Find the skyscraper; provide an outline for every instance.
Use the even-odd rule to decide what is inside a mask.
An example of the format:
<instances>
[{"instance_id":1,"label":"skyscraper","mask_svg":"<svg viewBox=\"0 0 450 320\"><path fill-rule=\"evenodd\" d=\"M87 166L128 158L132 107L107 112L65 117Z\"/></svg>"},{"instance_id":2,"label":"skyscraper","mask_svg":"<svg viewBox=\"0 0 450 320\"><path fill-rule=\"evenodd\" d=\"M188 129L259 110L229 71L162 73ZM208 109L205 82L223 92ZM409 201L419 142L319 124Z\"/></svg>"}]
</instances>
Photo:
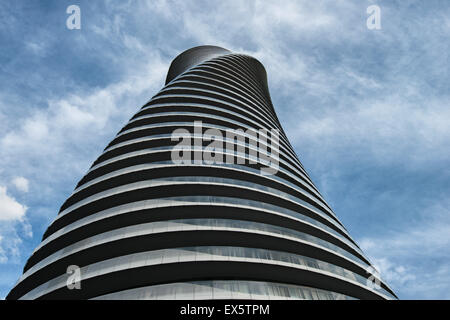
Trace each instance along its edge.
<instances>
[{"instance_id":1,"label":"skyscraper","mask_svg":"<svg viewBox=\"0 0 450 320\"><path fill-rule=\"evenodd\" d=\"M23 274L6 299L269 299L396 299L394 293L378 276L368 260L318 191L300 162L281 127L270 98L265 69L259 61L247 55L237 54L216 46L202 46L187 50L172 61L163 89L138 111L108 145L76 187L44 234L42 241L27 261Z\"/></svg>"}]
</instances>

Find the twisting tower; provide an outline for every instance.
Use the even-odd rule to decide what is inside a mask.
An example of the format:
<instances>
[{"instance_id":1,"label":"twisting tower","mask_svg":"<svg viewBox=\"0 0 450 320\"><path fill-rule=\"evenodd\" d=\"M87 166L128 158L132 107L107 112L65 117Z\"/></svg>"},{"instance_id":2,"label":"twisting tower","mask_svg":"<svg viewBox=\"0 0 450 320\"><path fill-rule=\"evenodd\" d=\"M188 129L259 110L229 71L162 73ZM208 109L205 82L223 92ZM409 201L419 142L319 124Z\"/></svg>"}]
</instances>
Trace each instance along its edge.
<instances>
[{"instance_id":1,"label":"twisting tower","mask_svg":"<svg viewBox=\"0 0 450 320\"><path fill-rule=\"evenodd\" d=\"M396 299L394 292L381 280L367 271L371 269L370 263L317 190L297 157L278 120L270 99L265 70L261 63L248 55L236 54L219 47L203 46L186 50L172 62L164 88L136 113L105 149L62 206L58 215L45 232L43 239L26 263L23 274L6 299L220 299L229 298L262 299ZM206 130L223 133L223 149L217 148L209 155L231 156L232 161L173 161L174 152L179 144L179 139L174 139L174 131L180 130L200 144L190 150L191 159L201 159L211 140L203 135ZM264 147L277 152L276 170L271 174L262 174L261 168L267 165L256 155ZM262 129L280 133L276 141L255 144L251 131ZM224 133L232 129L236 136L231 139ZM198 123L202 123L200 133L195 130Z\"/></svg>"}]
</instances>

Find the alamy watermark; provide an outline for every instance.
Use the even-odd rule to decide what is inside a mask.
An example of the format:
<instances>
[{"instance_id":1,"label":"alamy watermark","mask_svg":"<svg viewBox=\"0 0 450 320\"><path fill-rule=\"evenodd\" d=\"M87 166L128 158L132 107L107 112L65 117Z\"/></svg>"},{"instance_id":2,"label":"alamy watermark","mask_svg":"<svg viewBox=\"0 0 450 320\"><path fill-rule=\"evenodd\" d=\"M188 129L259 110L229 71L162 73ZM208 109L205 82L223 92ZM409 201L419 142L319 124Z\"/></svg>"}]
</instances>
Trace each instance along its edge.
<instances>
[{"instance_id":1,"label":"alamy watermark","mask_svg":"<svg viewBox=\"0 0 450 320\"><path fill-rule=\"evenodd\" d=\"M77 30L81 29L81 8L77 5L69 5L66 9L66 13L70 15L66 20L66 25L69 30ZM367 7L366 12L369 15L366 21L366 25L369 30L381 30L381 8L377 5L371 5Z\"/></svg>"},{"instance_id":2,"label":"alamy watermark","mask_svg":"<svg viewBox=\"0 0 450 320\"><path fill-rule=\"evenodd\" d=\"M71 15L66 19L66 27L70 30L79 29L77 30L81 29L81 10L79 6L77 5L71 5L67 7L66 12L66 13Z\"/></svg>"},{"instance_id":3,"label":"alamy watermark","mask_svg":"<svg viewBox=\"0 0 450 320\"><path fill-rule=\"evenodd\" d=\"M369 16L366 21L366 25L369 30L380 30L381 28L381 10L379 6L377 5L369 5L371 6L367 7L366 11Z\"/></svg>"},{"instance_id":4,"label":"alamy watermark","mask_svg":"<svg viewBox=\"0 0 450 320\"><path fill-rule=\"evenodd\" d=\"M279 130L275 129L255 129L251 128L243 129L230 129L222 130L210 128L203 132L202 121L194 121L194 130L193 134L185 128L179 128L174 130L171 136L171 140L178 142L171 151L171 160L176 164L253 164L258 166L261 174L266 175L273 175L277 173L279 168Z\"/></svg>"},{"instance_id":5,"label":"alamy watermark","mask_svg":"<svg viewBox=\"0 0 450 320\"><path fill-rule=\"evenodd\" d=\"M71 265L67 267L66 274L68 274L68 277L66 281L66 285L69 290L77 289L77 290L81 289L81 270L79 266L75 265Z\"/></svg>"}]
</instances>

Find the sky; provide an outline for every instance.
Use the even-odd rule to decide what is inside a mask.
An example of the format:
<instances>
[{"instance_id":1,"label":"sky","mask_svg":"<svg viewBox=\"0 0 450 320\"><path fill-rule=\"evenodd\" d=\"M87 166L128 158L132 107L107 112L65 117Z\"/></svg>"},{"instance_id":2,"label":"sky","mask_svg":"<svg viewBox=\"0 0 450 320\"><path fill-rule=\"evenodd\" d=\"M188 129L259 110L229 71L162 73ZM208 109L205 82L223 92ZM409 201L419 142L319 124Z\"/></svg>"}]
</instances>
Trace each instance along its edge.
<instances>
[{"instance_id":1,"label":"sky","mask_svg":"<svg viewBox=\"0 0 450 320\"><path fill-rule=\"evenodd\" d=\"M235 52L249 54L260 60L267 69L270 93L282 126L313 181L349 232L380 271L381 275L401 299L450 299L450 68L450 4L447 0L407 1L384 0L324 1L243 1L239 0L153 1L31 1L7 0L0 3L0 298L4 298L21 274L24 263L41 239L43 233L75 186L107 144L139 108L161 89L171 60L184 50L199 45L218 45ZM81 29L68 29L66 8L72 4L80 7ZM372 5L380 7L381 29L369 29L367 8Z\"/></svg>"}]
</instances>

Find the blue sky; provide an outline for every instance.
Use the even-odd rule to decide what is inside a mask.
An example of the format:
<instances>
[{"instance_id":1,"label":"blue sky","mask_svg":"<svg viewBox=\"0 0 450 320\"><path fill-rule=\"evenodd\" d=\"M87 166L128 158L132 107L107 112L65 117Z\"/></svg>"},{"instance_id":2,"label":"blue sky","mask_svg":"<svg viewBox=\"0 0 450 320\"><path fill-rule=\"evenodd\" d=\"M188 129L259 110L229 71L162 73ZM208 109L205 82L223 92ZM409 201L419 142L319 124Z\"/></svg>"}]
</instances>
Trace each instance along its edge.
<instances>
[{"instance_id":1,"label":"blue sky","mask_svg":"<svg viewBox=\"0 0 450 320\"><path fill-rule=\"evenodd\" d=\"M42 234L74 187L106 145L131 116L162 87L170 61L184 49L203 44L219 45L236 52L247 53L259 59L267 69L272 99L283 127L313 180L350 233L380 270L382 276L402 299L450 299L450 74L449 69L450 5L448 1L386 1L240 1L49 1L2 1L0 16L0 298L5 296L17 279L27 258L40 241ZM66 8L73 3L81 7L81 30L68 30ZM370 30L366 27L367 7L374 4L381 8L381 30Z\"/></svg>"}]
</instances>

